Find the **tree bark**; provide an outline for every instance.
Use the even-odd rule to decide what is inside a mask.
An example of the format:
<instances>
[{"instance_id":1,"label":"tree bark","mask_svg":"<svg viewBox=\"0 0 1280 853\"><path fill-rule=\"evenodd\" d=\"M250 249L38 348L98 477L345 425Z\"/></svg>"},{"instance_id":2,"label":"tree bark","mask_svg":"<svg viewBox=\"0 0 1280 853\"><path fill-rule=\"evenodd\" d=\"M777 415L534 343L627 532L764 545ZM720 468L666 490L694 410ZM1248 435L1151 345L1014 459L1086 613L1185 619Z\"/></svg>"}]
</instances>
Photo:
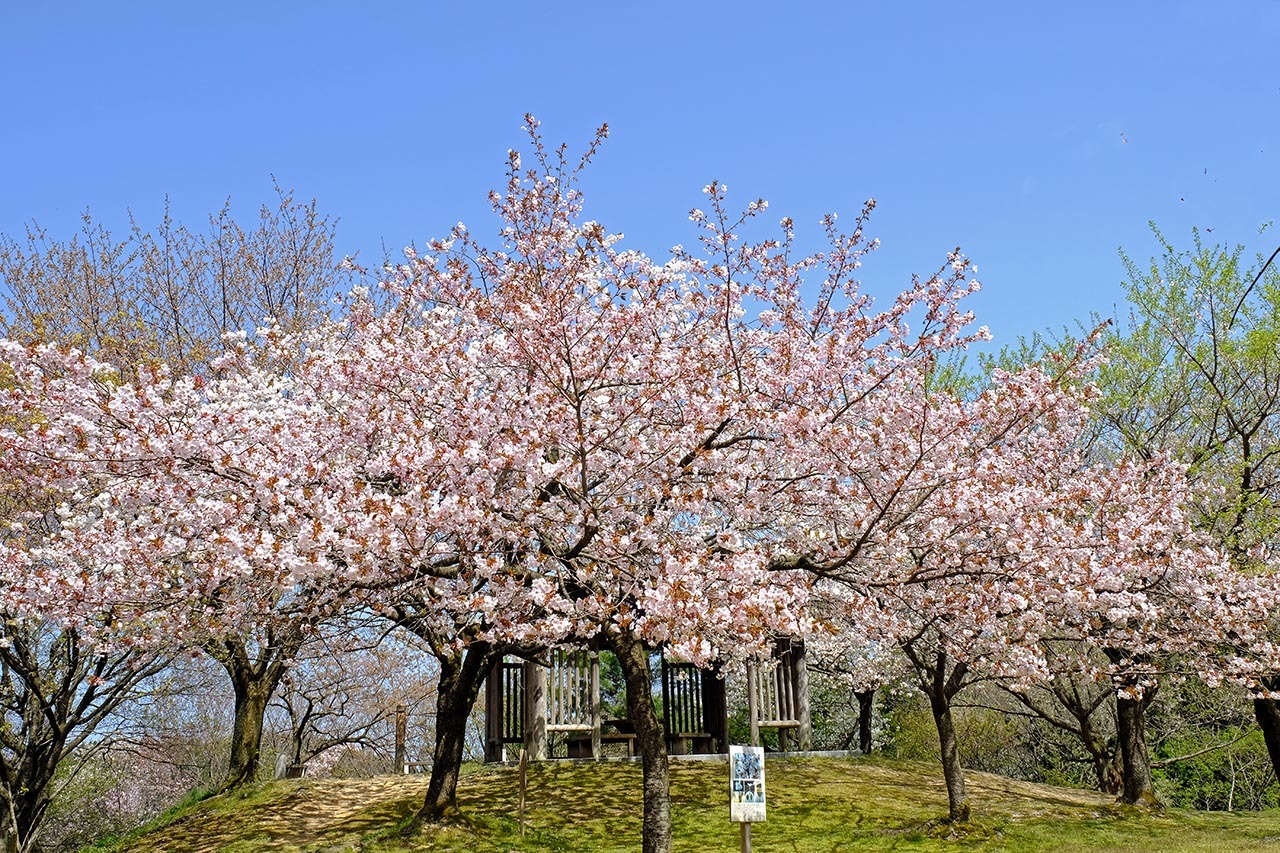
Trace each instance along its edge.
<instances>
[{"instance_id":1,"label":"tree bark","mask_svg":"<svg viewBox=\"0 0 1280 853\"><path fill-rule=\"evenodd\" d=\"M964 777L950 702L965 684L968 667L964 661L952 663L948 655L940 650L931 655L931 661L910 645L903 645L902 648L918 672L920 686L928 698L939 736L940 756L948 798L949 820L954 823L965 823L971 818L971 806Z\"/></svg>"},{"instance_id":2,"label":"tree bark","mask_svg":"<svg viewBox=\"0 0 1280 853\"><path fill-rule=\"evenodd\" d=\"M1122 787L1121 798L1123 802L1135 805L1157 805L1152 779L1152 769L1146 740L1145 711L1154 697L1154 688L1144 691L1141 698L1128 698L1122 695L1117 695L1117 727L1121 758Z\"/></svg>"},{"instance_id":3,"label":"tree bark","mask_svg":"<svg viewBox=\"0 0 1280 853\"><path fill-rule=\"evenodd\" d=\"M651 692L652 678L647 653L639 639L627 632L620 632L607 638L609 648L617 657L625 679L628 715L635 728L636 742L642 759L643 787L642 853L672 853L672 832L669 777L669 764L665 735L653 704Z\"/></svg>"},{"instance_id":4,"label":"tree bark","mask_svg":"<svg viewBox=\"0 0 1280 853\"><path fill-rule=\"evenodd\" d=\"M1258 696L1253 702L1255 717L1264 737L1264 741L1276 775L1280 779L1280 704L1277 700ZM1263 680L1261 686L1268 691L1280 690L1280 679L1268 678Z\"/></svg>"},{"instance_id":5,"label":"tree bark","mask_svg":"<svg viewBox=\"0 0 1280 853\"><path fill-rule=\"evenodd\" d=\"M1123 773L1109 744L1086 727L1080 734L1082 744L1092 760L1099 790L1103 793L1112 794L1119 794L1123 786Z\"/></svg>"},{"instance_id":6,"label":"tree bark","mask_svg":"<svg viewBox=\"0 0 1280 853\"><path fill-rule=\"evenodd\" d=\"M234 715L228 772L221 790L229 790L256 782L260 760L262 733L265 714L270 699L294 660L303 641L303 624L287 624L279 632L268 629L253 657L245 637L231 636L207 643L203 649L222 666L232 681L234 696Z\"/></svg>"},{"instance_id":7,"label":"tree bark","mask_svg":"<svg viewBox=\"0 0 1280 853\"><path fill-rule=\"evenodd\" d=\"M433 758L428 789L423 805L415 818L415 825L439 822L458 815L457 788L464 752L467 722L486 674L495 659L501 657L505 650L483 641L475 641L464 652L438 656L440 665Z\"/></svg>"},{"instance_id":8,"label":"tree bark","mask_svg":"<svg viewBox=\"0 0 1280 853\"><path fill-rule=\"evenodd\" d=\"M266 708L277 683L268 683L269 679L248 677L234 680L234 717L228 773L223 787L229 789L238 787L254 782L257 777L260 758L262 733Z\"/></svg>"},{"instance_id":9,"label":"tree bark","mask_svg":"<svg viewBox=\"0 0 1280 853\"><path fill-rule=\"evenodd\" d=\"M859 704L858 721L858 735L860 752L865 755L870 754L872 750L872 738L873 706L875 689L863 691L856 691L855 695Z\"/></svg>"},{"instance_id":10,"label":"tree bark","mask_svg":"<svg viewBox=\"0 0 1280 853\"><path fill-rule=\"evenodd\" d=\"M972 813L961 762L955 729L948 696L930 696L930 704L939 736L941 760L949 803L949 820L956 823L968 822Z\"/></svg>"}]
</instances>

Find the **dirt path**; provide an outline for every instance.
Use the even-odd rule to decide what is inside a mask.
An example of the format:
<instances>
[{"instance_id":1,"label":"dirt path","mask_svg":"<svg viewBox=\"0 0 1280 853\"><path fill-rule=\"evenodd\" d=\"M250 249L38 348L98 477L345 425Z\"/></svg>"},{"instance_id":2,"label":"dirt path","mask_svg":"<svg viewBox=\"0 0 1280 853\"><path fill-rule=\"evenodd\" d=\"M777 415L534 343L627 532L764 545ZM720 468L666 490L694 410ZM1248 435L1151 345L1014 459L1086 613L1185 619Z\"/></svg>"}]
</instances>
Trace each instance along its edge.
<instances>
[{"instance_id":1,"label":"dirt path","mask_svg":"<svg viewBox=\"0 0 1280 853\"><path fill-rule=\"evenodd\" d=\"M252 830L245 829L243 807L230 800L225 806L215 797L207 807L170 825L151 844L144 840L127 848L130 853L248 853L255 850L276 853L342 853L360 850L360 839L371 832L388 828L414 814L426 793L426 776L388 776L361 780L322 779L271 785L266 792L249 795L254 799L266 797L255 809Z\"/></svg>"}]
</instances>

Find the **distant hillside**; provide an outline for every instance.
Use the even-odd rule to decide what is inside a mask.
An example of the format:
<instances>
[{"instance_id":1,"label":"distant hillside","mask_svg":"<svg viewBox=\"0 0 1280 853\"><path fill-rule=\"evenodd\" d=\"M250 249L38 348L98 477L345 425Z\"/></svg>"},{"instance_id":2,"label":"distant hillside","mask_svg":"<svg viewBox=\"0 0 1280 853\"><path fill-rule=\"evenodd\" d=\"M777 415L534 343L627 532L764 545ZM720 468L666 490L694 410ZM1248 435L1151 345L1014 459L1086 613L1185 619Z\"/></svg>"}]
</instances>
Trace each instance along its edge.
<instances>
[{"instance_id":1,"label":"distant hillside","mask_svg":"<svg viewBox=\"0 0 1280 853\"><path fill-rule=\"evenodd\" d=\"M1280 850L1280 810L1262 813L1198 813L1179 810L1149 814L1114 805L1111 798L1085 791L1029 784L987 774L969 773L977 819L960 830L938 820L947 807L938 767L928 764L871 759L771 759L767 765L768 821L752 829L756 852L815 853L833 851L1108 851L1174 853L1185 851ZM463 778L463 821L410 838L401 832L425 793L426 777L386 777L364 780L307 780L272 783L248 794L212 798L168 817L170 822L114 849L115 853L295 853L407 853L411 851L620 853L639 849L641 772L637 763L587 764L546 763L530 769L526 831L522 838L517 817L517 773L509 767L482 768ZM673 805L677 851L738 851L738 829L728 821L727 765L717 762L688 762L673 765Z\"/></svg>"}]
</instances>

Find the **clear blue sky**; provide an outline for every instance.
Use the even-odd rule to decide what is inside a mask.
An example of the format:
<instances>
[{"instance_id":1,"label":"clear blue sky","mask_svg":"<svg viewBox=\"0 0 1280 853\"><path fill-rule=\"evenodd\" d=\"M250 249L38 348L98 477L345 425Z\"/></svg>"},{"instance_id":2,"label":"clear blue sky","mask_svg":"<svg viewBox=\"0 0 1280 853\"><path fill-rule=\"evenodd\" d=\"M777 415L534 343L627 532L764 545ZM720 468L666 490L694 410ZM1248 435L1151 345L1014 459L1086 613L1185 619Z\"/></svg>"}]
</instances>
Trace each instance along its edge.
<instances>
[{"instance_id":1,"label":"clear blue sky","mask_svg":"<svg viewBox=\"0 0 1280 853\"><path fill-rule=\"evenodd\" d=\"M341 218L340 246L376 263L384 242L394 249L439 233L460 218L477 231L490 226L484 194L501 181L505 150L520 144L521 115L532 110L550 140L582 144L606 120L613 133L588 181L590 214L652 254L692 238L686 213L712 178L726 181L737 201L766 196L772 219L788 213L811 234L824 210L852 215L870 195L881 204L871 227L884 247L864 268L867 285L885 294L938 267L956 244L978 263L986 290L973 306L1001 340L1112 309L1120 297L1119 245L1144 258L1154 251L1147 220L1185 243L1193 226L1214 230L1206 236L1268 252L1280 241L1280 229L1257 235L1280 207L1280 3L913 3L485 3L286 3L7 3L0 13L0 72L5 94L0 121L0 231L15 233L32 219L65 236L86 206L107 223L121 223L126 208L154 223L166 192L180 218L192 223L229 196L245 215L271 194L270 174Z\"/></svg>"}]
</instances>

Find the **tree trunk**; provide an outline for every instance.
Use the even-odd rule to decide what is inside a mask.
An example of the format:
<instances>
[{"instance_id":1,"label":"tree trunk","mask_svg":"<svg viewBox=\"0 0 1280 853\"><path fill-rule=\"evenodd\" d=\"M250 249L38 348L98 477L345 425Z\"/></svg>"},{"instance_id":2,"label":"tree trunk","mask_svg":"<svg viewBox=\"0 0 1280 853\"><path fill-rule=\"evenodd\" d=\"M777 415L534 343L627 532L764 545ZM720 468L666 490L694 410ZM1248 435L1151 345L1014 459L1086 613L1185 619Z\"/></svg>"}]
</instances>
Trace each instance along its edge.
<instances>
[{"instance_id":1,"label":"tree trunk","mask_svg":"<svg viewBox=\"0 0 1280 853\"><path fill-rule=\"evenodd\" d=\"M52 727L35 726L27 722L27 732L40 728L47 739L41 746L51 746L49 750L37 749L30 752L21 760L20 786L14 793L12 783L7 784L9 798L2 803L4 810L0 840L4 853L26 853L36 848L37 838L52 796L54 774L56 770L55 756L61 754L65 743Z\"/></svg>"},{"instance_id":2,"label":"tree trunk","mask_svg":"<svg viewBox=\"0 0 1280 853\"><path fill-rule=\"evenodd\" d=\"M1122 695L1117 695L1117 725L1122 767L1122 779L1121 798L1123 802L1135 805L1157 805L1152 780L1152 771L1146 738L1145 711L1154 697L1154 690L1146 690L1140 698L1127 698Z\"/></svg>"},{"instance_id":3,"label":"tree trunk","mask_svg":"<svg viewBox=\"0 0 1280 853\"><path fill-rule=\"evenodd\" d=\"M949 802L948 819L954 823L967 822L972 814L964 777L950 702L964 686L968 668L964 661L952 663L948 655L940 649L926 657L910 644L903 644L901 648L915 667L921 688L928 698L939 736L940 756Z\"/></svg>"},{"instance_id":4,"label":"tree trunk","mask_svg":"<svg viewBox=\"0 0 1280 853\"><path fill-rule=\"evenodd\" d=\"M252 783L256 780L260 758L262 732L267 705L277 683L268 683L269 678L239 678L234 682L235 699L229 768L224 788L229 789Z\"/></svg>"},{"instance_id":5,"label":"tree trunk","mask_svg":"<svg viewBox=\"0 0 1280 853\"><path fill-rule=\"evenodd\" d=\"M222 666L231 679L234 693L234 715L228 772L221 789L230 790L256 781L259 767L264 718L269 701L294 660L303 641L304 626L300 623L282 625L281 630L267 629L257 646L254 658L250 656L249 640L242 636L233 635L204 644L204 650Z\"/></svg>"},{"instance_id":6,"label":"tree trunk","mask_svg":"<svg viewBox=\"0 0 1280 853\"><path fill-rule=\"evenodd\" d=\"M15 809L11 800L7 800L0 803L4 809L4 814L0 824L0 847L2 847L2 853L22 853L23 845L23 834L20 830L21 826Z\"/></svg>"},{"instance_id":7,"label":"tree trunk","mask_svg":"<svg viewBox=\"0 0 1280 853\"><path fill-rule=\"evenodd\" d=\"M1092 760L1099 790L1103 793L1112 794L1119 794L1123 786L1123 773L1112 750L1106 742L1090 730L1084 730L1081 734L1081 742Z\"/></svg>"},{"instance_id":8,"label":"tree trunk","mask_svg":"<svg viewBox=\"0 0 1280 853\"><path fill-rule=\"evenodd\" d=\"M439 822L458 814L457 789L464 753L467 722L486 674L495 658L501 657L504 649L495 649L489 642L477 641L464 651L454 655L439 655L440 671L437 698L435 741L429 786L423 805L415 818L416 825Z\"/></svg>"},{"instance_id":9,"label":"tree trunk","mask_svg":"<svg viewBox=\"0 0 1280 853\"><path fill-rule=\"evenodd\" d=\"M636 744L642 758L643 788L642 853L672 853L672 833L668 756L664 733L652 701L652 679L647 652L636 636L623 632L608 637L609 648L617 657L625 679L628 716L635 728Z\"/></svg>"},{"instance_id":10,"label":"tree trunk","mask_svg":"<svg viewBox=\"0 0 1280 853\"><path fill-rule=\"evenodd\" d=\"M872 750L872 738L873 706L875 689L863 691L856 691L855 695L859 704L858 725L859 751L865 755L870 754Z\"/></svg>"},{"instance_id":11,"label":"tree trunk","mask_svg":"<svg viewBox=\"0 0 1280 853\"><path fill-rule=\"evenodd\" d=\"M1280 779L1280 702L1272 698L1256 697L1253 702L1255 717L1264 737L1265 742L1276 776ZM1270 678L1263 680L1261 686L1268 691L1275 691L1280 688L1280 679Z\"/></svg>"},{"instance_id":12,"label":"tree trunk","mask_svg":"<svg viewBox=\"0 0 1280 853\"><path fill-rule=\"evenodd\" d=\"M955 729L948 697L943 694L935 696L930 696L930 704L939 736L941 760L949 803L949 820L955 823L967 822L972 814L963 773Z\"/></svg>"}]
</instances>

